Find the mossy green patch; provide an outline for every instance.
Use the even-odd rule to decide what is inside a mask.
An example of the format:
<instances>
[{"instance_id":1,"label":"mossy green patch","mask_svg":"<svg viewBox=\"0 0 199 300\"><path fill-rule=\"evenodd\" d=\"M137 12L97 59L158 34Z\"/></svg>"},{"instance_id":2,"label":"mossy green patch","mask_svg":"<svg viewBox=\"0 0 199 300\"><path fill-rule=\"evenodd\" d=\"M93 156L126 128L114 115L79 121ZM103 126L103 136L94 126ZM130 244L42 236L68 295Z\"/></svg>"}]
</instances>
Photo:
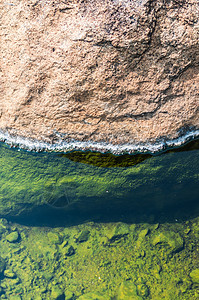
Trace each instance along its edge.
<instances>
[{"instance_id":1,"label":"mossy green patch","mask_svg":"<svg viewBox=\"0 0 199 300\"><path fill-rule=\"evenodd\" d=\"M58 286L54 286L52 287L51 298L53 300L65 300L65 296L63 290Z\"/></svg>"},{"instance_id":2,"label":"mossy green patch","mask_svg":"<svg viewBox=\"0 0 199 300\"><path fill-rule=\"evenodd\" d=\"M72 227L60 228L31 227L8 224L0 242L1 257L4 262L0 283L1 293L5 295L5 299L9 299L13 296L20 296L22 300L31 299L63 299L74 300L113 299L118 300L133 299L138 300L153 299L198 300L198 270L199 266L196 224L198 224L198 217L185 223L166 223L157 225L146 223L139 224L111 223L96 223L92 222ZM14 243L7 243L6 236L14 227L20 234L22 238L18 246ZM83 233L89 231L89 238L85 242L77 243L76 239ZM173 252L179 245L179 236L183 241L183 247ZM74 255L65 255L70 247L75 250ZM57 233L61 242L60 244L55 237ZM189 235L185 233L187 228L190 228ZM116 234L117 238L111 239ZM158 235L161 239L157 240Z\"/></svg>"},{"instance_id":3,"label":"mossy green patch","mask_svg":"<svg viewBox=\"0 0 199 300\"><path fill-rule=\"evenodd\" d=\"M77 243L81 243L87 241L88 240L90 235L90 231L88 230L83 230L77 238L76 241Z\"/></svg>"},{"instance_id":4,"label":"mossy green patch","mask_svg":"<svg viewBox=\"0 0 199 300\"><path fill-rule=\"evenodd\" d=\"M123 208L148 211L152 208L157 211L174 206L182 206L187 203L191 192L193 200L197 198L198 194L199 172L198 164L199 156L199 152L197 151L174 153L150 158L137 165L127 168L123 167L119 168L99 168L91 165L72 162L67 158L58 156L56 153L33 153L11 149L2 143L0 146L0 162L1 166L0 183L0 216L16 216L46 205L50 207L60 209L65 211L78 210L88 213L99 210L119 210Z\"/></svg>"},{"instance_id":5,"label":"mossy green patch","mask_svg":"<svg viewBox=\"0 0 199 300\"><path fill-rule=\"evenodd\" d=\"M137 290L136 286L133 282L129 281L125 281L124 283L123 281L119 289L117 297L117 300L130 300L128 299L136 300L140 300L144 299L137 294Z\"/></svg>"},{"instance_id":6,"label":"mossy green patch","mask_svg":"<svg viewBox=\"0 0 199 300\"><path fill-rule=\"evenodd\" d=\"M20 237L18 232L16 231L14 231L12 232L6 236L7 241L11 243L14 243L18 241Z\"/></svg>"},{"instance_id":7,"label":"mossy green patch","mask_svg":"<svg viewBox=\"0 0 199 300\"><path fill-rule=\"evenodd\" d=\"M49 232L47 235L50 243L53 244L57 244L61 243L61 239L58 233Z\"/></svg>"},{"instance_id":8,"label":"mossy green patch","mask_svg":"<svg viewBox=\"0 0 199 300\"><path fill-rule=\"evenodd\" d=\"M92 292L90 293L88 293L83 295L79 297L79 300L111 300L111 298L106 295L101 295L100 293L96 293Z\"/></svg>"},{"instance_id":9,"label":"mossy green patch","mask_svg":"<svg viewBox=\"0 0 199 300\"><path fill-rule=\"evenodd\" d=\"M177 252L183 249L184 242L182 238L179 234L175 232L170 232L170 231L168 232L160 232L154 237L153 242L152 240L153 245L158 245L158 244L162 245L162 243L165 247L165 244L168 244L169 248L170 247L172 252Z\"/></svg>"},{"instance_id":10,"label":"mossy green patch","mask_svg":"<svg viewBox=\"0 0 199 300\"><path fill-rule=\"evenodd\" d=\"M195 283L199 283L199 267L198 269L192 270L190 274L190 276L193 282Z\"/></svg>"}]
</instances>

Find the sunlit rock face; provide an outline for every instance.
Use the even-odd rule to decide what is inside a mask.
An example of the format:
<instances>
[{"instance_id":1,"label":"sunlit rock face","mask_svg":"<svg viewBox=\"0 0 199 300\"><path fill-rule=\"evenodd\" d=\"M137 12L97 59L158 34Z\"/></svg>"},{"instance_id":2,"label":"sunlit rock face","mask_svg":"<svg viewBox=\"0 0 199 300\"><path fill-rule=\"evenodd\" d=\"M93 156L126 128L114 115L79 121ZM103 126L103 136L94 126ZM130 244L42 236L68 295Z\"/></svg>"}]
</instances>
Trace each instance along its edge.
<instances>
[{"instance_id":1,"label":"sunlit rock face","mask_svg":"<svg viewBox=\"0 0 199 300\"><path fill-rule=\"evenodd\" d=\"M0 128L14 134L55 143L58 133L62 139L104 142L119 144L152 141L163 137L174 138L190 128L199 128L199 0L155 0L87 0L83 1L77 0L66 1L54 0L11 0L6 1L0 0L0 32L1 36L0 51Z\"/></svg>"}]
</instances>

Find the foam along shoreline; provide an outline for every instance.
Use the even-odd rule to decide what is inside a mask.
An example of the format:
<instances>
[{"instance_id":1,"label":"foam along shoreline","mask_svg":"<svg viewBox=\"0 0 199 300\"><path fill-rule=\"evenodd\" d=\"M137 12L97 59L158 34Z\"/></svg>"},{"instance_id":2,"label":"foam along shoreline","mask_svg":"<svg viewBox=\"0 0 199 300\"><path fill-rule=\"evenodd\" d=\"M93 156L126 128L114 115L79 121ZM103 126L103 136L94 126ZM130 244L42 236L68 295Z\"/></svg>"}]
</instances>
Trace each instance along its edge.
<instances>
[{"instance_id":1,"label":"foam along shoreline","mask_svg":"<svg viewBox=\"0 0 199 300\"><path fill-rule=\"evenodd\" d=\"M178 147L198 137L199 137L199 129L195 130L191 130L182 136L174 139L168 139L160 140L153 143L130 144L114 145L109 143L101 142L77 141L75 140L67 142L67 141L61 139L56 143L49 143L17 136L12 135L7 132L0 131L0 141L4 142L12 147L16 147L27 150L39 152L44 151L49 152L53 151L58 152L67 152L75 150L80 150L84 151L87 150L100 152L104 153L106 152L110 152L114 154L120 154L127 153L131 154L136 153L155 153L167 150L171 148Z\"/></svg>"}]
</instances>

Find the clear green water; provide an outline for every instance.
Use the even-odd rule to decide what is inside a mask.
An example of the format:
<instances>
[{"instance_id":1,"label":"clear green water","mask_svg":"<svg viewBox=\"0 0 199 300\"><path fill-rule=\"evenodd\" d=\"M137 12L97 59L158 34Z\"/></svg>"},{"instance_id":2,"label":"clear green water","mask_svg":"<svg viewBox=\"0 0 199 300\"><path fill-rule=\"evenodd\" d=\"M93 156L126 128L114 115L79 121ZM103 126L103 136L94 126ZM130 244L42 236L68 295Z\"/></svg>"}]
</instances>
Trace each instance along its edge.
<instances>
[{"instance_id":1,"label":"clear green water","mask_svg":"<svg viewBox=\"0 0 199 300\"><path fill-rule=\"evenodd\" d=\"M72 161L65 157L55 153L34 153L12 149L0 143L0 214L1 218L0 225L0 299L85 299L110 299L115 300L140 299L199 299L199 247L198 243L199 231L199 151L193 147L188 151L169 153L159 156L151 156L139 163L129 167L104 167Z\"/></svg>"}]
</instances>

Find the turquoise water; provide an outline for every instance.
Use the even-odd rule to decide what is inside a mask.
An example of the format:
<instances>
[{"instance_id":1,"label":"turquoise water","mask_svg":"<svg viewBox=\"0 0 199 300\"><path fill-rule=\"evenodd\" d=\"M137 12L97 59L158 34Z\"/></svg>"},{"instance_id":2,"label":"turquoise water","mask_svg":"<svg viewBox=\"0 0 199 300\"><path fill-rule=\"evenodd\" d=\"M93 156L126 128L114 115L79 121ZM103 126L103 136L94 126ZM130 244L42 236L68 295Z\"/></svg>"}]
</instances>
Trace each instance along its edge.
<instances>
[{"instance_id":1,"label":"turquoise water","mask_svg":"<svg viewBox=\"0 0 199 300\"><path fill-rule=\"evenodd\" d=\"M111 300L146 299L198 299L199 279L199 252L198 248L199 228L199 151L193 147L181 152L173 152L149 157L133 166L127 167L98 167L94 165L72 161L58 153L39 153L10 148L1 142L0 147L0 223L0 299L66 299L70 300L107 299Z\"/></svg>"}]
</instances>

